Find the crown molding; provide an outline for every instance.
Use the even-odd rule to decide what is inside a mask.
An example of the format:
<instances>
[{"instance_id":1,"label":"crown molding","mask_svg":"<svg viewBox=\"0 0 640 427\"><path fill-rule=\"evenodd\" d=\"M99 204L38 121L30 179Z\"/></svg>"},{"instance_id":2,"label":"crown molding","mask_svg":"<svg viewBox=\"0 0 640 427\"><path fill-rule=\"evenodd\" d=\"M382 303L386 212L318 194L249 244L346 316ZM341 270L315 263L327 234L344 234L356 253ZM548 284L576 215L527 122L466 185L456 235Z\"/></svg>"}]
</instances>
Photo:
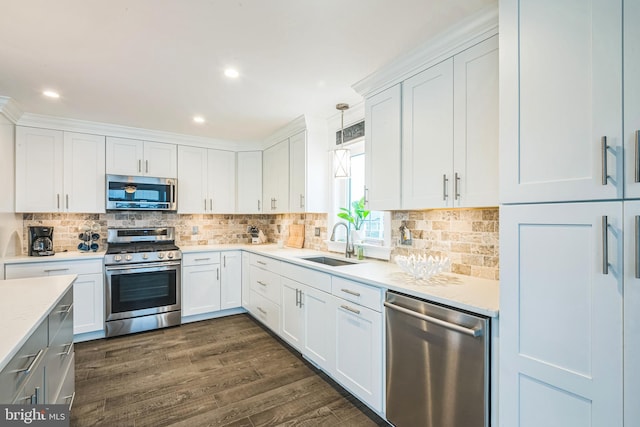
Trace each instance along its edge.
<instances>
[{"instance_id":1,"label":"crown molding","mask_svg":"<svg viewBox=\"0 0 640 427\"><path fill-rule=\"evenodd\" d=\"M428 42L404 55L398 57L375 72L354 84L352 88L365 98L386 89L432 66L457 54L486 39L498 34L498 6L494 5L483 9L477 13L461 21L449 29L439 34Z\"/></svg>"},{"instance_id":2,"label":"crown molding","mask_svg":"<svg viewBox=\"0 0 640 427\"><path fill-rule=\"evenodd\" d=\"M168 143L234 151L242 151L256 149L260 149L260 145L256 143L237 143L230 141L175 133L163 131L147 129L104 123L65 118L31 113L24 113L16 123L16 125L91 134Z\"/></svg>"},{"instance_id":3,"label":"crown molding","mask_svg":"<svg viewBox=\"0 0 640 427\"><path fill-rule=\"evenodd\" d=\"M307 119L305 115L301 115L282 127L277 130L263 141L262 149L266 149L280 142L289 137L298 133L306 130L307 126Z\"/></svg>"},{"instance_id":4,"label":"crown molding","mask_svg":"<svg viewBox=\"0 0 640 427\"><path fill-rule=\"evenodd\" d=\"M21 117L24 113L18 105L16 101L9 97L0 96L0 113L4 115L7 119L14 123L14 124L18 122Z\"/></svg>"}]
</instances>

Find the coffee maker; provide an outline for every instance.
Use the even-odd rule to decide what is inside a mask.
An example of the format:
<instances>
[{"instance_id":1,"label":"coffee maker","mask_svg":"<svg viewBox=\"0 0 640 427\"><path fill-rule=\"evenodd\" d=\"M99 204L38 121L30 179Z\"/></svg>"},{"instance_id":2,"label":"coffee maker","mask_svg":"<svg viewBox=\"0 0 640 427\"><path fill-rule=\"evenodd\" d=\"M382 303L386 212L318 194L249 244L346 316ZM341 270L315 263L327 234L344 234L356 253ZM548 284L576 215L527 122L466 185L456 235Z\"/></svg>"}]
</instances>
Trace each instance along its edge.
<instances>
[{"instance_id":1,"label":"coffee maker","mask_svg":"<svg viewBox=\"0 0 640 427\"><path fill-rule=\"evenodd\" d=\"M54 255L53 244L53 227L39 226L29 226L29 256L47 256Z\"/></svg>"}]
</instances>

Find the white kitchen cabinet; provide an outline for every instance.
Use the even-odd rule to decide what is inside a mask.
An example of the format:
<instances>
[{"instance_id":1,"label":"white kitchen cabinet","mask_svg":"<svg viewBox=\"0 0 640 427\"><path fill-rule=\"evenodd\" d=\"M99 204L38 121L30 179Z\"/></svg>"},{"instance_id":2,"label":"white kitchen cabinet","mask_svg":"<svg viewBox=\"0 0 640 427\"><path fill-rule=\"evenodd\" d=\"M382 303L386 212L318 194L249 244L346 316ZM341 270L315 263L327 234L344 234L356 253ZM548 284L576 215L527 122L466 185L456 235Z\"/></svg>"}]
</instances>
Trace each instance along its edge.
<instances>
[{"instance_id":1,"label":"white kitchen cabinet","mask_svg":"<svg viewBox=\"0 0 640 427\"><path fill-rule=\"evenodd\" d=\"M640 226L640 201L624 201L624 208L624 323L624 426L640 425L640 407L637 403L637 398L640 394L640 366L638 362L640 358Z\"/></svg>"},{"instance_id":2,"label":"white kitchen cabinet","mask_svg":"<svg viewBox=\"0 0 640 427\"><path fill-rule=\"evenodd\" d=\"M446 207L464 207L497 206L498 199L498 38L494 36L408 79L403 82L402 137L402 209L416 209Z\"/></svg>"},{"instance_id":3,"label":"white kitchen cabinet","mask_svg":"<svg viewBox=\"0 0 640 427\"><path fill-rule=\"evenodd\" d=\"M640 3L635 0L624 0L624 14L623 21L624 35L624 116L624 128L623 141L625 156L625 198L640 198L640 77L640 28L637 23L640 19ZM639 414L635 419L640 421L640 408L636 408Z\"/></svg>"},{"instance_id":4,"label":"white kitchen cabinet","mask_svg":"<svg viewBox=\"0 0 640 427\"><path fill-rule=\"evenodd\" d=\"M281 291L280 262L270 258L254 254L250 254L249 267L249 275L250 301L248 309L251 314L277 334L281 334Z\"/></svg>"},{"instance_id":5,"label":"white kitchen cabinet","mask_svg":"<svg viewBox=\"0 0 640 427\"><path fill-rule=\"evenodd\" d=\"M235 213L235 153L226 151L187 146L178 146L178 212L183 213Z\"/></svg>"},{"instance_id":6,"label":"white kitchen cabinet","mask_svg":"<svg viewBox=\"0 0 640 427\"><path fill-rule=\"evenodd\" d=\"M251 282L250 279L250 260L251 258L249 253L242 251L242 284L241 289L242 305L245 309L249 309L250 305Z\"/></svg>"},{"instance_id":7,"label":"white kitchen cabinet","mask_svg":"<svg viewBox=\"0 0 640 427\"><path fill-rule=\"evenodd\" d=\"M102 136L16 126L16 212L54 212L101 213L105 211L105 138Z\"/></svg>"},{"instance_id":8,"label":"white kitchen cabinet","mask_svg":"<svg viewBox=\"0 0 640 427\"><path fill-rule=\"evenodd\" d=\"M262 213L262 151L251 151L247 152L237 152L237 190L236 194L237 204L236 212L244 214L257 214Z\"/></svg>"},{"instance_id":9,"label":"white kitchen cabinet","mask_svg":"<svg viewBox=\"0 0 640 427\"><path fill-rule=\"evenodd\" d=\"M289 212L305 212L306 199L307 195L306 186L307 181L306 166L307 153L306 146L306 132L301 132L289 138L289 142L290 164L289 168L290 174L290 188L289 192L290 196L290 203ZM312 162L321 162L321 159L312 159Z\"/></svg>"},{"instance_id":10,"label":"white kitchen cabinet","mask_svg":"<svg viewBox=\"0 0 640 427\"><path fill-rule=\"evenodd\" d=\"M102 259L83 260L77 259L65 261L49 261L9 264L5 263L5 279L12 279L75 274L79 275L73 285L73 333L77 342L80 334L100 332L104 329L104 310L105 300L103 264Z\"/></svg>"},{"instance_id":11,"label":"white kitchen cabinet","mask_svg":"<svg viewBox=\"0 0 640 427\"><path fill-rule=\"evenodd\" d=\"M168 178L177 178L177 146L172 144L112 137L107 137L106 146L106 173L109 174L129 176L146 176Z\"/></svg>"},{"instance_id":12,"label":"white kitchen cabinet","mask_svg":"<svg viewBox=\"0 0 640 427\"><path fill-rule=\"evenodd\" d=\"M221 310L221 289L220 252L199 252L197 253L184 254L182 262L182 317L208 313Z\"/></svg>"},{"instance_id":13,"label":"white kitchen cabinet","mask_svg":"<svg viewBox=\"0 0 640 427\"><path fill-rule=\"evenodd\" d=\"M382 355L384 351L382 344L382 313L353 303L334 296L335 344L335 363L334 378L356 396L375 410L381 413L383 401L383 360Z\"/></svg>"},{"instance_id":14,"label":"white kitchen cabinet","mask_svg":"<svg viewBox=\"0 0 640 427\"><path fill-rule=\"evenodd\" d=\"M623 196L622 121L622 15L622 0L594 0L587 3L577 0L508 0L500 2L500 198L502 203L617 199ZM628 41L637 44L637 37Z\"/></svg>"},{"instance_id":15,"label":"white kitchen cabinet","mask_svg":"<svg viewBox=\"0 0 640 427\"><path fill-rule=\"evenodd\" d=\"M241 251L229 251L221 253L222 262L221 275L221 309L227 309L242 307L242 255Z\"/></svg>"},{"instance_id":16,"label":"white kitchen cabinet","mask_svg":"<svg viewBox=\"0 0 640 427\"><path fill-rule=\"evenodd\" d=\"M281 312L281 334L282 338L299 351L302 352L304 343L304 310L301 302L302 284L284 277L281 280L282 291Z\"/></svg>"},{"instance_id":17,"label":"white kitchen cabinet","mask_svg":"<svg viewBox=\"0 0 640 427\"><path fill-rule=\"evenodd\" d=\"M287 212L289 209L289 140L288 138L264 150L263 155L263 213L276 213Z\"/></svg>"},{"instance_id":18,"label":"white kitchen cabinet","mask_svg":"<svg viewBox=\"0 0 640 427\"><path fill-rule=\"evenodd\" d=\"M623 402L623 241L633 240L622 236L628 231L623 223L623 202L599 202L593 203L551 204L503 206L500 213L501 251L499 415L500 425L517 427L586 425L601 426L622 426ZM637 395L627 396L635 402Z\"/></svg>"},{"instance_id":19,"label":"white kitchen cabinet","mask_svg":"<svg viewBox=\"0 0 640 427\"><path fill-rule=\"evenodd\" d=\"M326 142L328 137L326 121L306 119L306 130L289 137L290 164L289 168L290 172L290 203L289 212L326 212L328 207L328 188L330 165Z\"/></svg>"},{"instance_id":20,"label":"white kitchen cabinet","mask_svg":"<svg viewBox=\"0 0 640 427\"><path fill-rule=\"evenodd\" d=\"M365 200L369 210L396 210L401 208L401 85L398 84L377 94L365 99Z\"/></svg>"}]
</instances>

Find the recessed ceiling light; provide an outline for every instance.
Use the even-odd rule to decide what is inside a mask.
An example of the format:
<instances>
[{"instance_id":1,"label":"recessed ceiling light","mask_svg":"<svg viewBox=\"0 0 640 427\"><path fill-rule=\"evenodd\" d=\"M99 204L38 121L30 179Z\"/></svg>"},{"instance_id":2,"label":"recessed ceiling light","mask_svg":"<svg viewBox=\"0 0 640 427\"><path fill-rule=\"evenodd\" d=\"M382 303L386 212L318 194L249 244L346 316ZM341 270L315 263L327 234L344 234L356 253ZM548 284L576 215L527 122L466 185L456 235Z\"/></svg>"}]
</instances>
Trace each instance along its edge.
<instances>
[{"instance_id":1,"label":"recessed ceiling light","mask_svg":"<svg viewBox=\"0 0 640 427\"><path fill-rule=\"evenodd\" d=\"M239 73L237 70L230 68L229 68L224 71L225 76L229 77L230 78L235 78L239 77Z\"/></svg>"},{"instance_id":2,"label":"recessed ceiling light","mask_svg":"<svg viewBox=\"0 0 640 427\"><path fill-rule=\"evenodd\" d=\"M47 97L51 98L56 99L60 98L60 94L54 91L50 90L44 90L42 94Z\"/></svg>"},{"instance_id":3,"label":"recessed ceiling light","mask_svg":"<svg viewBox=\"0 0 640 427\"><path fill-rule=\"evenodd\" d=\"M193 116L193 121L197 123L204 123L205 121L204 117L200 116L195 116L194 118Z\"/></svg>"}]
</instances>

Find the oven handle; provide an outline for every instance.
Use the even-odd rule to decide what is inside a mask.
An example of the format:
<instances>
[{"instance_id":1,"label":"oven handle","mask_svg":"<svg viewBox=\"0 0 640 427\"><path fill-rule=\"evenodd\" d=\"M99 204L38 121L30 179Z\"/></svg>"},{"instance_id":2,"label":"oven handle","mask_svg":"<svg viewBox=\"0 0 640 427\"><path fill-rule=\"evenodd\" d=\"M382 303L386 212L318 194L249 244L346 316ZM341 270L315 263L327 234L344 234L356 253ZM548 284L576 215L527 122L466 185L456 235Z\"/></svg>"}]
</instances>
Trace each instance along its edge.
<instances>
[{"instance_id":1,"label":"oven handle","mask_svg":"<svg viewBox=\"0 0 640 427\"><path fill-rule=\"evenodd\" d=\"M114 266L110 265L105 267L105 271L115 271L141 269L146 269L160 267L164 267L179 266L181 265L180 261L171 261L173 262L150 263L122 265Z\"/></svg>"}]
</instances>

